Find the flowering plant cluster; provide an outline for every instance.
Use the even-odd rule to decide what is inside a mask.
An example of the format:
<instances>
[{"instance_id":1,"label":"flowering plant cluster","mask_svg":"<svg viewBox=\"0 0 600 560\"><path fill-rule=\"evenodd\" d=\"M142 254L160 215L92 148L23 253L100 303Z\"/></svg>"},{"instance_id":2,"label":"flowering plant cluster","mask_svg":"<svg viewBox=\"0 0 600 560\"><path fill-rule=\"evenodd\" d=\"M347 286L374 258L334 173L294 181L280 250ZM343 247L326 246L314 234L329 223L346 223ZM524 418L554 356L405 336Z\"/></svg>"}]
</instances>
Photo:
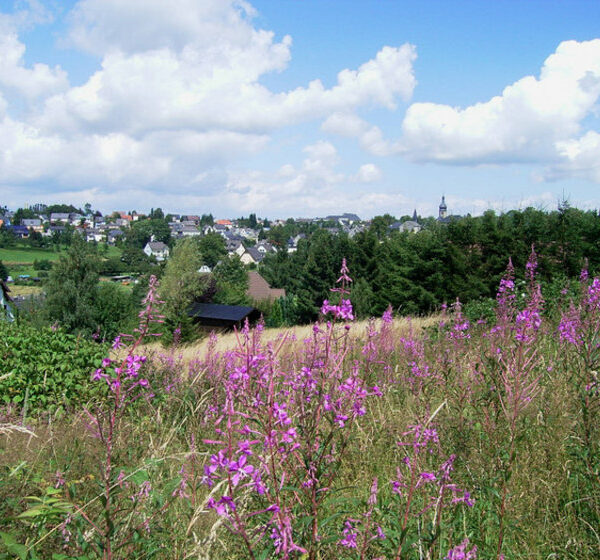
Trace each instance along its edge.
<instances>
[{"instance_id":1,"label":"flowering plant cluster","mask_svg":"<svg viewBox=\"0 0 600 560\"><path fill-rule=\"evenodd\" d=\"M153 487L145 470L128 473L115 465L115 454L122 420L129 407L141 397L149 400L153 398L150 382L144 374L144 368L147 362L146 357L136 353L137 347L149 336L158 336L152 332L152 326L163 321L163 317L156 310L161 303L156 296L158 285L156 277L152 276L149 282L149 290L143 301L144 308L139 312L139 323L132 335L118 335L111 346L115 352L127 352L121 360L109 357L104 358L100 367L94 371L91 377L92 382L105 382L108 389L105 397L85 412L88 419L87 427L91 434L101 442L104 456L100 474L100 480L103 511L99 519L95 520L80 508L79 515L93 530L94 538L89 540L90 545L100 551L104 559L111 560L114 556L115 550L124 545L133 533L150 532L151 519L159 513L145 513L143 506L149 499Z\"/></svg>"},{"instance_id":2,"label":"flowering plant cluster","mask_svg":"<svg viewBox=\"0 0 600 560\"><path fill-rule=\"evenodd\" d=\"M351 280L344 260L336 291L342 295L340 305L323 304L322 313L333 315L333 320L315 323L311 337L305 339L298 353L284 357L279 356L280 343L262 344L260 326L252 331L247 324L239 334L238 350L223 354L220 367L213 367L210 376L214 400L210 408L216 437L203 440L212 450L204 467L204 483L212 490L207 505L242 542L250 559L266 555L285 559L300 556L316 560L324 544L335 538L340 548L360 558L372 558L375 551L389 549L394 555L402 549L406 539L387 539L383 521L395 527L400 519L405 531L409 522L428 514L439 529L444 508L461 504L472 505L471 496L452 483L450 477L455 455L434 471L426 471L423 457L428 456L437 434L433 428L414 427L408 432L413 440L402 464L408 475L399 470L394 485L396 498L402 502L402 511L386 517L378 505L378 484L374 480L365 512L345 519L339 530L328 523L325 514L360 419L368 413L370 401L384 394L370 366L378 359L374 340L380 335L371 323L370 337L357 358L353 358L349 323L338 328L336 320L353 318L347 287ZM389 310L383 321L384 326L392 323Z\"/></svg>"},{"instance_id":3,"label":"flowering plant cluster","mask_svg":"<svg viewBox=\"0 0 600 560\"><path fill-rule=\"evenodd\" d=\"M382 394L378 387L366 385L360 362L348 360L347 327L338 332L334 321L314 325L312 337L304 341L302 354L296 359L282 363L273 344L263 345L260 340L261 327L251 332L247 324L241 332L238 351L225 354L223 368L214 380L222 395L222 404L214 409L216 438L204 442L217 447L205 467L205 483L211 487L224 482L224 491L208 500L208 506L224 519L231 530L241 538L252 558L262 536L274 554L286 559L295 553L305 553L314 558L321 542L320 511L332 488L356 421L366 414L368 400ZM342 300L341 306L323 307L336 318L353 318L350 300ZM349 282L344 262L340 283ZM303 515L311 521L302 527L297 521ZM241 505L249 500L252 506L242 511Z\"/></svg>"},{"instance_id":4,"label":"flowering plant cluster","mask_svg":"<svg viewBox=\"0 0 600 560\"><path fill-rule=\"evenodd\" d=\"M157 543L188 557L275 558L305 560L337 557L349 560L475 560L479 555L500 560L517 555L520 545L510 518L519 507L525 512L524 463L536 458L523 452L560 433L578 486L585 483L586 499L572 502L582 520L593 513L600 453L599 402L600 280L581 273L579 296L562 308L560 323L553 323L537 279L537 258L533 249L520 283L510 262L497 292L495 321L480 322L458 300L444 311L441 323L416 319L394 320L390 307L381 318L368 321L364 333L356 333L349 272L344 260L336 288L321 307L322 315L302 341L287 333L269 343L262 324L236 332L236 348L220 353L216 334L210 335L206 357L188 360L185 347L152 356L141 350L141 342L161 318L155 313L154 280L135 336L118 336L111 353L90 376L98 398L88 406L86 439L93 435L95 459L102 457L90 504L76 496L73 472L67 462L52 464L47 503L55 507L51 535L67 553L107 558L131 556ZM552 372L563 366L576 390L566 397L575 421L548 435L550 400L560 377ZM148 419L165 422L169 434L152 448L151 459L132 449L132 433L146 429ZM154 460L163 461L170 475L156 477ZM165 538L169 522L180 528Z\"/></svg>"}]
</instances>

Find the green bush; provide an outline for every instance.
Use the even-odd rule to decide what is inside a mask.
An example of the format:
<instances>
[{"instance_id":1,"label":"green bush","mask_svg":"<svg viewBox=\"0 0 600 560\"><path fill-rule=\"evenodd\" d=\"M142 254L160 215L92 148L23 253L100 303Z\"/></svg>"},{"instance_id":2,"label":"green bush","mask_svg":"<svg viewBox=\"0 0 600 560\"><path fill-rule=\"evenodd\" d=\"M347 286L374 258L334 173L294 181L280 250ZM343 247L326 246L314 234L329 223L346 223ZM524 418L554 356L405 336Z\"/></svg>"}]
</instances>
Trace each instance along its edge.
<instances>
[{"instance_id":1,"label":"green bush","mask_svg":"<svg viewBox=\"0 0 600 560\"><path fill-rule=\"evenodd\" d=\"M487 324L493 324L495 320L496 301L492 298L483 298L469 302L463 306L463 314L468 318L471 323L474 323L480 320L485 320Z\"/></svg>"},{"instance_id":2,"label":"green bush","mask_svg":"<svg viewBox=\"0 0 600 560\"><path fill-rule=\"evenodd\" d=\"M100 366L103 358L107 355L108 349L106 345L101 345L77 336L68 334L60 330L54 331L50 328L37 329L28 325L0 322L0 402L7 404L14 403L21 407L27 406L29 411L42 410L53 411L60 407L74 407L89 400L93 386L90 382L90 376L94 369Z\"/></svg>"}]
</instances>

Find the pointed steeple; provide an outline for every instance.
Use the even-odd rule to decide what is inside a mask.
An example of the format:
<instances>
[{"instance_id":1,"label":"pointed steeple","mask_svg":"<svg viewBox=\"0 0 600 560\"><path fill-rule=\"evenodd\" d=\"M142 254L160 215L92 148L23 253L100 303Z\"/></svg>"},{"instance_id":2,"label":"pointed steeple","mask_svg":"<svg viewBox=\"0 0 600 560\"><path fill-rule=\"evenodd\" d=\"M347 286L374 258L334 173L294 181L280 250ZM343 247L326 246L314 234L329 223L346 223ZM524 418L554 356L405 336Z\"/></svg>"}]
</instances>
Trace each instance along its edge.
<instances>
[{"instance_id":1,"label":"pointed steeple","mask_svg":"<svg viewBox=\"0 0 600 560\"><path fill-rule=\"evenodd\" d=\"M414 222L418 222L418 218L416 209L415 208L412 219Z\"/></svg>"},{"instance_id":2,"label":"pointed steeple","mask_svg":"<svg viewBox=\"0 0 600 560\"><path fill-rule=\"evenodd\" d=\"M445 197L443 194L441 202L439 206L439 219L443 219L446 218L447 212L447 207L445 201Z\"/></svg>"}]
</instances>

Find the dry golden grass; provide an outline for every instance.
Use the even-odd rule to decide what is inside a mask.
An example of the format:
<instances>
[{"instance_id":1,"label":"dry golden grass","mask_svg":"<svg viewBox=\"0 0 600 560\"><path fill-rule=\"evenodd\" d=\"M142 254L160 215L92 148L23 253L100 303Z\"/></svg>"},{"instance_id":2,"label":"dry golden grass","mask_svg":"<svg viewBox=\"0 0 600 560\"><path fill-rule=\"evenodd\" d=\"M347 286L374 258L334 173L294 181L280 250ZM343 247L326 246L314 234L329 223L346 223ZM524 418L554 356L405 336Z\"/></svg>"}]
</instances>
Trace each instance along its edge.
<instances>
[{"instance_id":1,"label":"dry golden grass","mask_svg":"<svg viewBox=\"0 0 600 560\"><path fill-rule=\"evenodd\" d=\"M296 340L296 344L302 344L303 340L312 336L313 324L286 328L265 328L261 339L264 343L281 341L285 338L289 342ZM393 324L396 337L408 334L411 329L415 332L419 332L423 329L437 324L440 319L439 315L431 315L426 317L410 318L395 318ZM183 365L195 360L204 360L209 344L209 337L207 336L202 339L191 344L180 346L175 353L182 358ZM234 331L219 335L214 351L221 353L230 350L235 349L238 345L238 336ZM354 322L350 331L350 337L354 339L363 339L368 325L368 320ZM165 352L164 348L159 342L142 346L138 349L140 353L151 355ZM287 345L287 350L293 349L295 345Z\"/></svg>"}]
</instances>

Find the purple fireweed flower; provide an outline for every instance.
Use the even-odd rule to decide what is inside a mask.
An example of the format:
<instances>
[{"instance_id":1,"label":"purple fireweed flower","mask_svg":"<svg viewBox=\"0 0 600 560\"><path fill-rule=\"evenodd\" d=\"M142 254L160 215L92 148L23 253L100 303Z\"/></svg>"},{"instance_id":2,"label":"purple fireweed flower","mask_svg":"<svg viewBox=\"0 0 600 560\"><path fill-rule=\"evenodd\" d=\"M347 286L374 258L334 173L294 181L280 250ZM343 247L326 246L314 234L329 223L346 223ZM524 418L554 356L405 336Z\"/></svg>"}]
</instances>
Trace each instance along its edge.
<instances>
[{"instance_id":1,"label":"purple fireweed flower","mask_svg":"<svg viewBox=\"0 0 600 560\"><path fill-rule=\"evenodd\" d=\"M600 304L600 278L595 277L592 282L587 291L587 298L586 302L589 309L597 309Z\"/></svg>"},{"instance_id":2,"label":"purple fireweed flower","mask_svg":"<svg viewBox=\"0 0 600 560\"><path fill-rule=\"evenodd\" d=\"M400 468L397 468L396 475L396 479L389 482L392 486L392 492L402 497L402 490L408 487L404 481L403 483L403 475Z\"/></svg>"},{"instance_id":3,"label":"purple fireweed flower","mask_svg":"<svg viewBox=\"0 0 600 560\"><path fill-rule=\"evenodd\" d=\"M274 517L274 521L275 527L273 527L270 536L277 555L283 554L283 558L289 558L289 554L292 552L298 552L302 554L306 554L307 550L294 543L292 536L292 527L290 515L286 512L281 512Z\"/></svg>"},{"instance_id":4,"label":"purple fireweed flower","mask_svg":"<svg viewBox=\"0 0 600 560\"><path fill-rule=\"evenodd\" d=\"M345 426L345 422L347 422L349 418L345 415L339 414L335 417L334 421L340 428Z\"/></svg>"},{"instance_id":5,"label":"purple fireweed flower","mask_svg":"<svg viewBox=\"0 0 600 560\"><path fill-rule=\"evenodd\" d=\"M382 322L389 325L393 322L393 311L391 306L390 304L384 313L383 312L382 318Z\"/></svg>"},{"instance_id":6,"label":"purple fireweed flower","mask_svg":"<svg viewBox=\"0 0 600 560\"><path fill-rule=\"evenodd\" d=\"M468 537L460 544L448 551L447 555L445 556L444 560L476 560L477 556L477 547L473 546L470 551L467 551L467 547L470 545Z\"/></svg>"},{"instance_id":7,"label":"purple fireweed flower","mask_svg":"<svg viewBox=\"0 0 600 560\"><path fill-rule=\"evenodd\" d=\"M252 441L248 440L242 440L238 442L238 452L244 455L251 455L253 454L250 446L257 443L257 441L256 440ZM223 442L213 442L221 444Z\"/></svg>"},{"instance_id":8,"label":"purple fireweed flower","mask_svg":"<svg viewBox=\"0 0 600 560\"><path fill-rule=\"evenodd\" d=\"M291 428L282 434L282 441L285 443L293 443L297 436L298 435L295 428Z\"/></svg>"},{"instance_id":9,"label":"purple fireweed flower","mask_svg":"<svg viewBox=\"0 0 600 560\"><path fill-rule=\"evenodd\" d=\"M437 479L434 473L425 472L421 472L423 473L420 473L420 477L423 481L428 482L432 482L437 480Z\"/></svg>"},{"instance_id":10,"label":"purple fireweed flower","mask_svg":"<svg viewBox=\"0 0 600 560\"><path fill-rule=\"evenodd\" d=\"M440 479L443 481L448 481L450 478L450 474L454 469L453 465L457 455L453 454L446 460L448 461L444 462L440 468Z\"/></svg>"},{"instance_id":11,"label":"purple fireweed flower","mask_svg":"<svg viewBox=\"0 0 600 560\"><path fill-rule=\"evenodd\" d=\"M181 474L181 479L179 484L176 489L171 493L172 497L187 498L189 497L189 494L186 492L188 476L185 469L183 465L179 471L180 476Z\"/></svg>"},{"instance_id":12,"label":"purple fireweed flower","mask_svg":"<svg viewBox=\"0 0 600 560\"><path fill-rule=\"evenodd\" d=\"M146 361L146 357L137 355L127 355L125 362L125 372L128 377L132 378L137 377L139 371L143 365Z\"/></svg>"},{"instance_id":13,"label":"purple fireweed flower","mask_svg":"<svg viewBox=\"0 0 600 560\"><path fill-rule=\"evenodd\" d=\"M123 488L124 483L125 484L127 488L128 484L125 479L126 479L126 473L122 470L121 470L117 478L117 483L120 488Z\"/></svg>"},{"instance_id":14,"label":"purple fireweed flower","mask_svg":"<svg viewBox=\"0 0 600 560\"><path fill-rule=\"evenodd\" d=\"M72 518L71 514L68 514L65 519L63 523L60 525L61 531L61 535L66 546L69 543L72 535L71 531L68 529L68 525L72 522Z\"/></svg>"},{"instance_id":15,"label":"purple fireweed flower","mask_svg":"<svg viewBox=\"0 0 600 560\"><path fill-rule=\"evenodd\" d=\"M466 491L463 491L463 495L459 496L455 494L451 502L452 504L463 503L469 507L473 507L475 502L472 498L470 492Z\"/></svg>"},{"instance_id":16,"label":"purple fireweed flower","mask_svg":"<svg viewBox=\"0 0 600 560\"><path fill-rule=\"evenodd\" d=\"M234 500L228 496L223 496L217 501L211 497L207 502L207 507L210 509L214 509L218 515L223 516L228 516L230 511L236 511L236 506Z\"/></svg>"},{"instance_id":17,"label":"purple fireweed flower","mask_svg":"<svg viewBox=\"0 0 600 560\"><path fill-rule=\"evenodd\" d=\"M286 404L284 403L280 405L276 401L273 406L273 411L276 418L276 424L280 424L287 425L291 424L291 420L288 416L286 409Z\"/></svg>"},{"instance_id":18,"label":"purple fireweed flower","mask_svg":"<svg viewBox=\"0 0 600 560\"><path fill-rule=\"evenodd\" d=\"M229 463L229 470L233 475L231 478L234 487L238 485L241 479L247 476L251 476L254 471L254 467L250 464L247 463L247 455L241 455L239 459L235 461Z\"/></svg>"},{"instance_id":19,"label":"purple fireweed flower","mask_svg":"<svg viewBox=\"0 0 600 560\"><path fill-rule=\"evenodd\" d=\"M337 542L338 544L347 548L357 548L357 544L358 532L356 532L354 528L351 520L346 520L344 524L344 528L342 532L343 538Z\"/></svg>"},{"instance_id":20,"label":"purple fireweed flower","mask_svg":"<svg viewBox=\"0 0 600 560\"><path fill-rule=\"evenodd\" d=\"M537 261L537 254L536 256L534 245L532 245L531 250L530 256L526 265L526 275L528 279L532 282L534 281L538 264Z\"/></svg>"},{"instance_id":21,"label":"purple fireweed flower","mask_svg":"<svg viewBox=\"0 0 600 560\"><path fill-rule=\"evenodd\" d=\"M381 397L383 394L380 388L376 385L374 385L371 390L373 395Z\"/></svg>"},{"instance_id":22,"label":"purple fireweed flower","mask_svg":"<svg viewBox=\"0 0 600 560\"><path fill-rule=\"evenodd\" d=\"M66 481L65 482L64 474L59 470L57 470L54 476L56 481L54 486L55 488L59 488L65 485Z\"/></svg>"},{"instance_id":23,"label":"purple fireweed flower","mask_svg":"<svg viewBox=\"0 0 600 560\"><path fill-rule=\"evenodd\" d=\"M581 333L581 329L582 325L580 316L576 308L571 304L569 311L562 315L558 328L560 340L576 346L583 344L583 339Z\"/></svg>"},{"instance_id":24,"label":"purple fireweed flower","mask_svg":"<svg viewBox=\"0 0 600 560\"><path fill-rule=\"evenodd\" d=\"M529 342L533 339L533 334L540 328L542 321L538 311L527 308L517 314L516 321L516 327L515 338L520 341Z\"/></svg>"},{"instance_id":25,"label":"purple fireweed flower","mask_svg":"<svg viewBox=\"0 0 600 560\"><path fill-rule=\"evenodd\" d=\"M414 440L411 442L398 442L398 446L411 446L416 450L427 447L431 443L439 443L439 438L437 432L434 428L428 428L418 424L416 425L411 425L407 431L402 434L403 436L412 435Z\"/></svg>"},{"instance_id":26,"label":"purple fireweed flower","mask_svg":"<svg viewBox=\"0 0 600 560\"><path fill-rule=\"evenodd\" d=\"M144 499L149 497L151 490L151 485L150 481L146 480L141 483L139 490L136 496L137 499Z\"/></svg>"},{"instance_id":27,"label":"purple fireweed flower","mask_svg":"<svg viewBox=\"0 0 600 560\"><path fill-rule=\"evenodd\" d=\"M337 279L336 283L339 284L345 282L351 283L353 280L348 276L349 272L349 270L346 263L346 259L344 257L342 260L342 264L340 272L341 272L341 276Z\"/></svg>"},{"instance_id":28,"label":"purple fireweed flower","mask_svg":"<svg viewBox=\"0 0 600 560\"><path fill-rule=\"evenodd\" d=\"M368 501L369 506L373 506L375 505L377 501L378 485L378 481L377 477L375 477L372 484Z\"/></svg>"},{"instance_id":29,"label":"purple fireweed flower","mask_svg":"<svg viewBox=\"0 0 600 560\"><path fill-rule=\"evenodd\" d=\"M328 300L324 300L321 309L321 314L326 315L330 312L335 318L339 318L350 321L354 320L353 310L351 302L349 299L342 299L340 305L334 305L330 304Z\"/></svg>"},{"instance_id":30,"label":"purple fireweed flower","mask_svg":"<svg viewBox=\"0 0 600 560\"><path fill-rule=\"evenodd\" d=\"M346 320L350 320L350 321L354 320L353 311L352 305L349 299L342 299L341 303L338 309L338 317Z\"/></svg>"},{"instance_id":31,"label":"purple fireweed flower","mask_svg":"<svg viewBox=\"0 0 600 560\"><path fill-rule=\"evenodd\" d=\"M504 275L500 282L496 298L498 306L497 311L498 324L493 330L493 332L502 332L508 330L508 325L515 313L515 303L516 299L514 277L514 267L510 258Z\"/></svg>"}]
</instances>

